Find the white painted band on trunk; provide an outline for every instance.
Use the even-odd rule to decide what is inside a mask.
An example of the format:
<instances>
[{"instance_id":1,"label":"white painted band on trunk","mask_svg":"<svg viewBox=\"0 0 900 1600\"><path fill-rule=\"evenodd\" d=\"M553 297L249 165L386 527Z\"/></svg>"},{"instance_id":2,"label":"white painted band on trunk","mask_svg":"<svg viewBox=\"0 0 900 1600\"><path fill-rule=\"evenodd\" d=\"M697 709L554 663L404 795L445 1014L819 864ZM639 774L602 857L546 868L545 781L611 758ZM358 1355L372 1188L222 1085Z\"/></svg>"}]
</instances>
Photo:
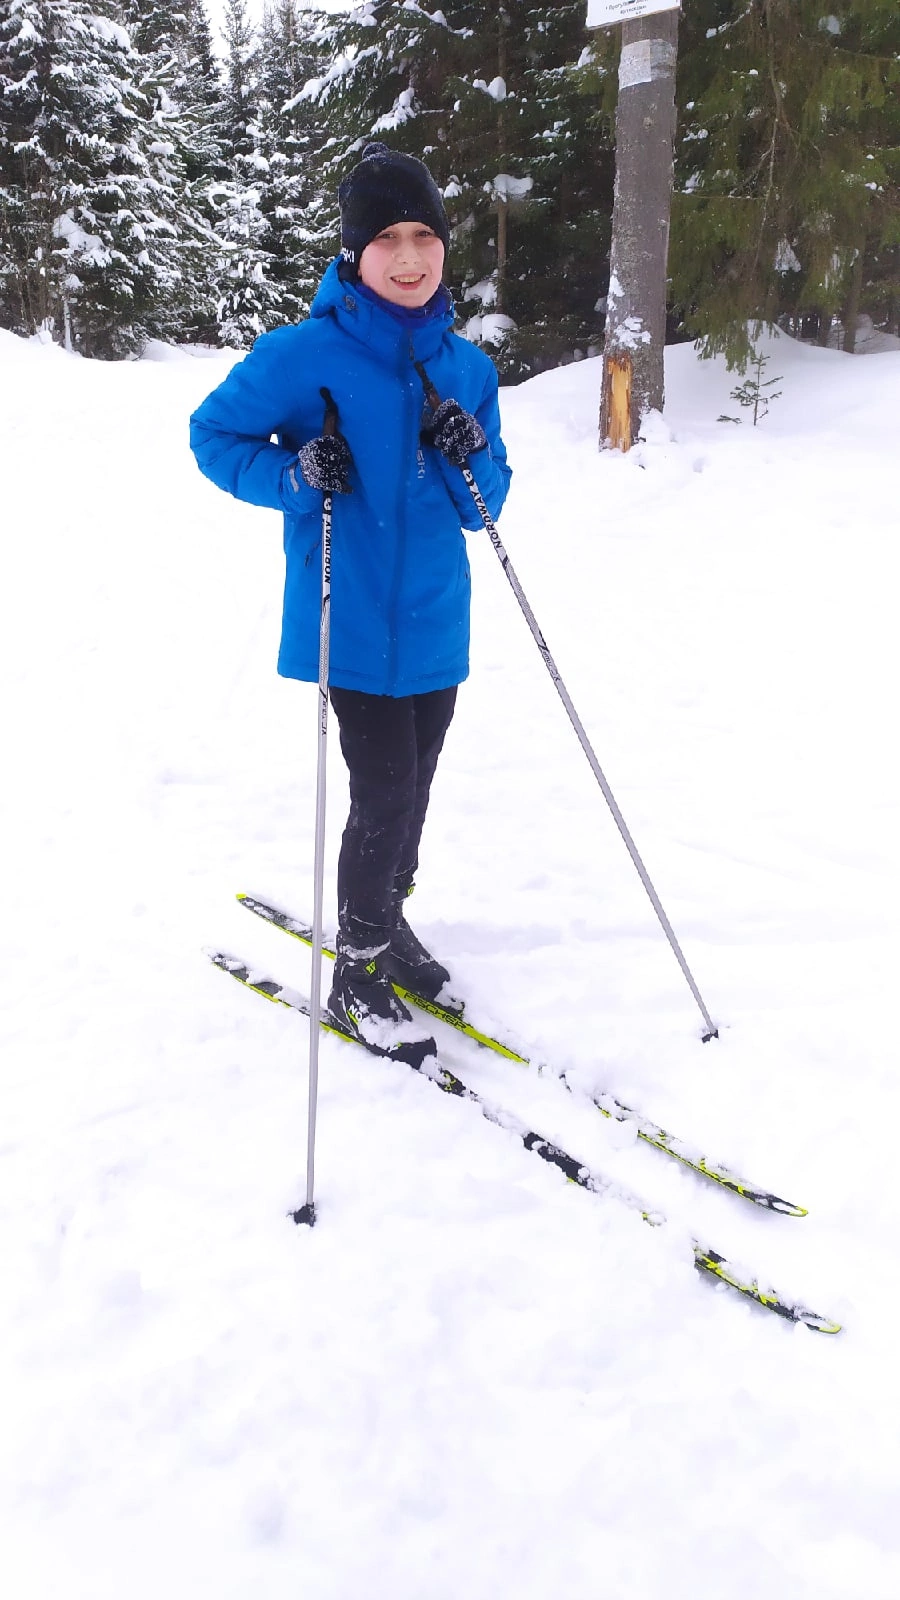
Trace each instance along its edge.
<instances>
[{"instance_id":1,"label":"white painted band on trunk","mask_svg":"<svg viewBox=\"0 0 900 1600\"><path fill-rule=\"evenodd\" d=\"M621 50L618 81L620 91L627 88L652 81L675 73L676 49L670 42L659 39L640 39L624 45Z\"/></svg>"}]
</instances>

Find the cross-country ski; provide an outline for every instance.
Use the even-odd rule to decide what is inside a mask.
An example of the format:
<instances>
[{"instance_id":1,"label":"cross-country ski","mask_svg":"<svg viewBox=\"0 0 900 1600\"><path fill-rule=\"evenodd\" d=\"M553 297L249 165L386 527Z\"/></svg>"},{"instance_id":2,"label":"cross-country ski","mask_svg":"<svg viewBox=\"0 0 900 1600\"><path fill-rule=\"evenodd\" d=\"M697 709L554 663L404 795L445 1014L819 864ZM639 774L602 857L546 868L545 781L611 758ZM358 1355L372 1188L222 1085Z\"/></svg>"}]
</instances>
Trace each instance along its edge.
<instances>
[{"instance_id":1,"label":"cross-country ski","mask_svg":"<svg viewBox=\"0 0 900 1600\"><path fill-rule=\"evenodd\" d=\"M612 1183L521 1122L517 1117L485 1100L435 1057L404 1054L393 1057L396 1064L405 1064L431 1078L442 1092L474 1102L486 1119L516 1136L528 1151L563 1173L567 1180L588 1191L610 1197L636 1211L651 1225L658 1225L665 1220L656 1210L616 1184ZM818 1332L834 1334L840 1332L840 1324L780 1295L776 1290L760 1286L758 1279L743 1276L740 1270L711 1247L692 1240L695 1265L700 1272L708 1272L764 1308ZM243 960L211 948L207 953L213 964L261 996L311 1019L310 1000L249 966ZM362 1043L326 1011L316 1018L322 1028L351 1043Z\"/></svg>"},{"instance_id":2,"label":"cross-country ski","mask_svg":"<svg viewBox=\"0 0 900 1600\"><path fill-rule=\"evenodd\" d=\"M634 1126L639 1138L704 1177L754 1204L781 1214L799 1217L807 1215L806 1210L737 1175L724 1166L711 1160L700 1150L666 1131L638 1112L624 1105L612 1095L601 1093L591 1096L594 1105L605 1117ZM507 1059L525 1066L531 1065L528 1058L506 1043L476 1028L460 1009L442 1005L399 985L398 992L405 1001L475 1043ZM312 944L313 930L309 924L255 896L239 892L237 899L241 905L308 946ZM324 943L323 953L334 959L334 944ZM537 1071L553 1073L553 1068L539 1064ZM570 1087L563 1071L553 1074Z\"/></svg>"}]
</instances>

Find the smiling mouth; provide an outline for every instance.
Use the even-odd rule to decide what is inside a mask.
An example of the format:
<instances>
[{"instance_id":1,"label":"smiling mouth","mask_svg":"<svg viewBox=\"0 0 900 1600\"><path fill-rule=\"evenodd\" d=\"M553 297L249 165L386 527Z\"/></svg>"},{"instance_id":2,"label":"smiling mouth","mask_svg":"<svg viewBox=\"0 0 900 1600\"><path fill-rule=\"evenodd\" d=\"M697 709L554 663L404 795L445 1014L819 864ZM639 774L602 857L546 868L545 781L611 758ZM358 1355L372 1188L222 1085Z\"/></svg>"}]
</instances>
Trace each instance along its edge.
<instances>
[{"instance_id":1,"label":"smiling mouth","mask_svg":"<svg viewBox=\"0 0 900 1600\"><path fill-rule=\"evenodd\" d=\"M397 275L392 278L392 282L402 288L409 288L416 287L420 284L425 281L425 274L420 274L416 275Z\"/></svg>"}]
</instances>

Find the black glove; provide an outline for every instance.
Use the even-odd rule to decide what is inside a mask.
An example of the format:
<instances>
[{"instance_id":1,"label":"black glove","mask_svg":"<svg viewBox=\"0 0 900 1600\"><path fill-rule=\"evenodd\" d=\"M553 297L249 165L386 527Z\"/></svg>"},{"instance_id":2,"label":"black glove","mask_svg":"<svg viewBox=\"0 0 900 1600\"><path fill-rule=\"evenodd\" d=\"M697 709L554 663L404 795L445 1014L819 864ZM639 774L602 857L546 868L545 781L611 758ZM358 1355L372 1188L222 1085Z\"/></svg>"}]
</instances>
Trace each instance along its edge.
<instances>
[{"instance_id":1,"label":"black glove","mask_svg":"<svg viewBox=\"0 0 900 1600\"><path fill-rule=\"evenodd\" d=\"M304 479L311 488L330 493L350 493L349 472L353 461L347 440L339 433L315 437L298 451L298 461Z\"/></svg>"},{"instance_id":2,"label":"black glove","mask_svg":"<svg viewBox=\"0 0 900 1600\"><path fill-rule=\"evenodd\" d=\"M452 398L442 402L429 418L423 431L425 438L435 446L453 465L464 466L470 455L485 448L488 442L483 429L474 416L465 410Z\"/></svg>"}]
</instances>

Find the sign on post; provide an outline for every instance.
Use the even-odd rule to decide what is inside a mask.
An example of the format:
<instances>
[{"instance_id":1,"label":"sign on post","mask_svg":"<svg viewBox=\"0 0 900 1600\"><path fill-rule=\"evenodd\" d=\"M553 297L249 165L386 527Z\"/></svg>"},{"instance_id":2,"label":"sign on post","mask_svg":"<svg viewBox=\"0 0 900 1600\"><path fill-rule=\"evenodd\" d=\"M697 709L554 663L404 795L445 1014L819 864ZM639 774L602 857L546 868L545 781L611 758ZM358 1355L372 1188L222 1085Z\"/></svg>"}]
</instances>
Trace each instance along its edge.
<instances>
[{"instance_id":1,"label":"sign on post","mask_svg":"<svg viewBox=\"0 0 900 1600\"><path fill-rule=\"evenodd\" d=\"M587 29L609 27L656 13L680 9L680 0L588 0Z\"/></svg>"}]
</instances>

